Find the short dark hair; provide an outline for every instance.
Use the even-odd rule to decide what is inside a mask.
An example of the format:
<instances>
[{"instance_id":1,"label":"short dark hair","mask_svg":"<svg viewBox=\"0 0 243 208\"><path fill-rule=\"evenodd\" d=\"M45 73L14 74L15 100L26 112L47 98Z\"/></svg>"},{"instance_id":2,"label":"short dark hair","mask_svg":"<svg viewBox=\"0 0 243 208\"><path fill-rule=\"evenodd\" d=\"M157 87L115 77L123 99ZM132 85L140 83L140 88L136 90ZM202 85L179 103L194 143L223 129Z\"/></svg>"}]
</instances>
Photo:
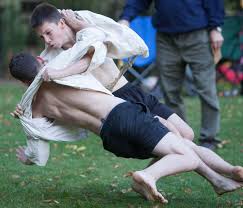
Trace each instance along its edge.
<instances>
[{"instance_id":1,"label":"short dark hair","mask_svg":"<svg viewBox=\"0 0 243 208\"><path fill-rule=\"evenodd\" d=\"M37 5L33 11L31 17L30 23L32 28L36 28L42 25L46 22L51 22L58 23L63 17L56 7L50 4L46 3L42 3L38 5Z\"/></svg>"},{"instance_id":2,"label":"short dark hair","mask_svg":"<svg viewBox=\"0 0 243 208\"><path fill-rule=\"evenodd\" d=\"M10 61L9 66L10 74L15 78L23 82L27 81L32 82L37 74L38 74L38 69L40 66L39 62L37 61L35 57L27 53L23 53L20 53L12 57L12 58Z\"/></svg>"}]
</instances>

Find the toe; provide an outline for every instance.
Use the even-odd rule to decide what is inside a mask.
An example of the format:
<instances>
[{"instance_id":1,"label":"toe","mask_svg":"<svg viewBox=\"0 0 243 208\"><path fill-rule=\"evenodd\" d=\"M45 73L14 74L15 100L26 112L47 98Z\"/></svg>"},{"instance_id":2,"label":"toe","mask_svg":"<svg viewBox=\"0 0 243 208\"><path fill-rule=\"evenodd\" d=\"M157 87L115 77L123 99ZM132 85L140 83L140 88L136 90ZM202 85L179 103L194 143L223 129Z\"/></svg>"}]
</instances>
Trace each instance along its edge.
<instances>
[{"instance_id":1,"label":"toe","mask_svg":"<svg viewBox=\"0 0 243 208\"><path fill-rule=\"evenodd\" d=\"M161 193L158 193L157 196L157 200L161 203L165 204L168 203L168 200L163 197Z\"/></svg>"}]
</instances>

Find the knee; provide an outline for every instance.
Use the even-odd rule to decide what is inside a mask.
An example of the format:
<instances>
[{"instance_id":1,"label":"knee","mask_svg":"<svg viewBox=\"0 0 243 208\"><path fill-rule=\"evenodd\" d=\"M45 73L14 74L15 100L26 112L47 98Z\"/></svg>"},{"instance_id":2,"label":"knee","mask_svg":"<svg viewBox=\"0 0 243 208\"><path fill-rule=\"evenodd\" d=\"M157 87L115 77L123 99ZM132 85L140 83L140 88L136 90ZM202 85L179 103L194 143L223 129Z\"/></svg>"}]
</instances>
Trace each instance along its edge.
<instances>
[{"instance_id":1,"label":"knee","mask_svg":"<svg viewBox=\"0 0 243 208\"><path fill-rule=\"evenodd\" d=\"M187 167L188 165L188 170L193 170L197 169L197 168L199 165L200 160L198 156L195 153L193 149L193 144L192 146L190 145L186 145L186 146L181 153L186 157L188 162ZM191 143L194 144L191 141L187 141L187 143Z\"/></svg>"},{"instance_id":2,"label":"knee","mask_svg":"<svg viewBox=\"0 0 243 208\"><path fill-rule=\"evenodd\" d=\"M170 133L171 135L171 137L167 140L170 147L170 154L176 154L180 155L186 159L187 163L186 161L187 170L189 171L194 170L199 166L200 160L200 159L194 150L194 146L197 146L191 141L187 140L178 138L172 133Z\"/></svg>"},{"instance_id":3,"label":"knee","mask_svg":"<svg viewBox=\"0 0 243 208\"><path fill-rule=\"evenodd\" d=\"M183 138L187 139L191 141L194 139L194 132L192 128L184 121L182 121L184 120L177 115L178 114L173 113L167 120L171 122L177 129Z\"/></svg>"},{"instance_id":4,"label":"knee","mask_svg":"<svg viewBox=\"0 0 243 208\"><path fill-rule=\"evenodd\" d=\"M196 153L188 155L187 155L189 158L189 164L188 165L190 166L190 170L194 170L198 168L200 162L199 158L194 154Z\"/></svg>"},{"instance_id":5,"label":"knee","mask_svg":"<svg viewBox=\"0 0 243 208\"><path fill-rule=\"evenodd\" d=\"M195 134L194 133L193 129L190 127L188 127L184 133L183 137L188 140L193 141L194 139Z\"/></svg>"}]
</instances>

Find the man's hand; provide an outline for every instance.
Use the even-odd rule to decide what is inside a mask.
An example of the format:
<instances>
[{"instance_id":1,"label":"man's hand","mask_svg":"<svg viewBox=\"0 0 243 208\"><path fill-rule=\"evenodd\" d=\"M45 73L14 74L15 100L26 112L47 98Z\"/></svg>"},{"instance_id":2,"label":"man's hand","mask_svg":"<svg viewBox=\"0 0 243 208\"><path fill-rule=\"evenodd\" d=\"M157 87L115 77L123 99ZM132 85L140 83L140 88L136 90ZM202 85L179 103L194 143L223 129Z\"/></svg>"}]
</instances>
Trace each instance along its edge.
<instances>
[{"instance_id":1,"label":"man's hand","mask_svg":"<svg viewBox=\"0 0 243 208\"><path fill-rule=\"evenodd\" d=\"M43 74L42 75L43 80L47 82L51 81L55 79L61 78L62 77L60 73L60 70L58 70L48 67L47 66Z\"/></svg>"},{"instance_id":2,"label":"man's hand","mask_svg":"<svg viewBox=\"0 0 243 208\"><path fill-rule=\"evenodd\" d=\"M10 115L11 115L15 118L18 118L23 115L23 111L21 106L18 104L17 105L15 109L15 111L11 112Z\"/></svg>"},{"instance_id":3,"label":"man's hand","mask_svg":"<svg viewBox=\"0 0 243 208\"><path fill-rule=\"evenodd\" d=\"M125 25L128 27L130 27L130 25L129 21L122 19L124 20L119 20L118 23Z\"/></svg>"},{"instance_id":4,"label":"man's hand","mask_svg":"<svg viewBox=\"0 0 243 208\"><path fill-rule=\"evenodd\" d=\"M17 148L16 151L16 156L18 160L22 163L26 165L30 165L35 164L29 160L25 154L25 151L26 147L21 146Z\"/></svg>"},{"instance_id":5,"label":"man's hand","mask_svg":"<svg viewBox=\"0 0 243 208\"><path fill-rule=\"evenodd\" d=\"M211 46L214 52L215 51L216 51L220 49L223 43L224 39L221 33L222 32L220 32L216 30L211 30L210 32L210 36Z\"/></svg>"},{"instance_id":6,"label":"man's hand","mask_svg":"<svg viewBox=\"0 0 243 208\"><path fill-rule=\"evenodd\" d=\"M73 10L68 9L66 10L62 10L61 13L62 14L67 25L72 28L75 32L77 32L89 26L89 24L83 20L82 19L78 19L76 16L76 15Z\"/></svg>"}]
</instances>

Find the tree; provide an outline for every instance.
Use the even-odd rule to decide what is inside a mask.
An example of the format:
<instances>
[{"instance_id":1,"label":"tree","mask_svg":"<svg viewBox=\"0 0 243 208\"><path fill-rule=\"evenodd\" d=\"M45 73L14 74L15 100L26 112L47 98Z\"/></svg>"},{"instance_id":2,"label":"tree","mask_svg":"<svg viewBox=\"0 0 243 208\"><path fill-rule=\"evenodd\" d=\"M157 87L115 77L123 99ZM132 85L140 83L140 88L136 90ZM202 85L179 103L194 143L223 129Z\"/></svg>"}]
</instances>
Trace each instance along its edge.
<instances>
[{"instance_id":1,"label":"tree","mask_svg":"<svg viewBox=\"0 0 243 208\"><path fill-rule=\"evenodd\" d=\"M24 48L26 38L27 30L27 25L24 24L21 20L21 13L19 1L5 1L7 2L5 5L3 10L1 14L1 25L0 23L1 29L0 27L1 35L1 52L6 56L3 56L2 65L0 73L1 75L5 74L5 70L7 69L7 64L9 60L10 57L14 51L16 51L20 50Z\"/></svg>"}]
</instances>

